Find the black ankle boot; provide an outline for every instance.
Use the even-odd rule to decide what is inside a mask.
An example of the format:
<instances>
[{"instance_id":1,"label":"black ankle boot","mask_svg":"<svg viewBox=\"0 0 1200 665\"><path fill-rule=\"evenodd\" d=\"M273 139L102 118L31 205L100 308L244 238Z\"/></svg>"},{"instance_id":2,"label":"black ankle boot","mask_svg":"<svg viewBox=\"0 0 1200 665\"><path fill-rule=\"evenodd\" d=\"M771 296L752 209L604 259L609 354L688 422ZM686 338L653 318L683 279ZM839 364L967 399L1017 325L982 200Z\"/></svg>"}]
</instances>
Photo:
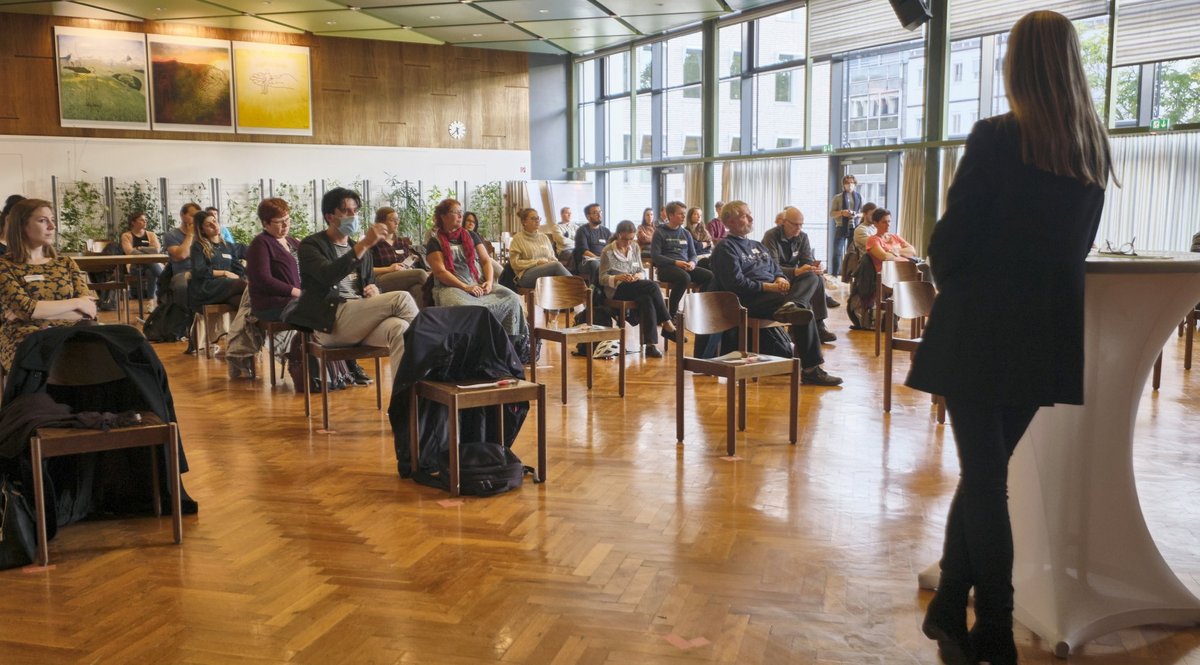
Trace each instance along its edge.
<instances>
[{"instance_id":1,"label":"black ankle boot","mask_svg":"<svg viewBox=\"0 0 1200 665\"><path fill-rule=\"evenodd\" d=\"M1017 665L1018 657L1013 634L1012 622L1011 617L1006 619L991 620L986 618L979 619L972 628L969 634L970 643L979 661L988 663L992 665Z\"/></svg>"},{"instance_id":2,"label":"black ankle boot","mask_svg":"<svg viewBox=\"0 0 1200 665\"><path fill-rule=\"evenodd\" d=\"M939 656L946 665L976 665L977 662L966 626L966 609L969 586L950 582L942 583L928 607L922 626L923 633L929 638L938 642Z\"/></svg>"}]
</instances>

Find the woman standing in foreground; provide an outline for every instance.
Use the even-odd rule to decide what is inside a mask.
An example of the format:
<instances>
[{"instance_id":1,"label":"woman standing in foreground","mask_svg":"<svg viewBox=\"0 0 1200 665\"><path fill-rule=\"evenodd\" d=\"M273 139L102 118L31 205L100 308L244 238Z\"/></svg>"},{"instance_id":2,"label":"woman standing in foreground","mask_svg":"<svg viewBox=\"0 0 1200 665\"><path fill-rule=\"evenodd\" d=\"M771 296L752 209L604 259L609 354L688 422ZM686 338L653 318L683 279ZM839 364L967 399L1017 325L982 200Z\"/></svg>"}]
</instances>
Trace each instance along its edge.
<instances>
[{"instance_id":1,"label":"woman standing in foreground","mask_svg":"<svg viewBox=\"0 0 1200 665\"><path fill-rule=\"evenodd\" d=\"M1011 33L1003 70L1012 112L978 122L972 130L948 196L946 213L936 227L927 253L940 291L907 382L910 387L946 397L960 460L960 481L949 510L938 591L929 605L922 629L937 642L943 661L951 665L987 662L997 665L1018 663L1012 631L1013 591L1012 583L1013 545L1007 503L1008 459L1040 405L1083 403L1083 340L1085 260L1098 226L1111 166L1107 133L1093 106L1075 29L1067 18L1052 11L1035 11L1018 20ZM974 587L976 622L968 634L966 620L967 596Z\"/></svg>"}]
</instances>

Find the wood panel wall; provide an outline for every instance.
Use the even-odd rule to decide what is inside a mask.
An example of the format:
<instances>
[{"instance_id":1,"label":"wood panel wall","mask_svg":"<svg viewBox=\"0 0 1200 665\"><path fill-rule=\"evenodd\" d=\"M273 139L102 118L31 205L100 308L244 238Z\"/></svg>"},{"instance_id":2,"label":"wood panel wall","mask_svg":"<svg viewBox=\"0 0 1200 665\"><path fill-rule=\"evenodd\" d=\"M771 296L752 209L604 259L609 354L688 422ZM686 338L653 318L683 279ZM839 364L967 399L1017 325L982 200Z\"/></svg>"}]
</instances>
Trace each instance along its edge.
<instances>
[{"instance_id":1,"label":"wood panel wall","mask_svg":"<svg viewBox=\"0 0 1200 665\"><path fill-rule=\"evenodd\" d=\"M344 145L529 150L528 62L525 53L443 46L321 37L308 34L239 31L157 22L114 22L20 14L0 13L0 134L23 135ZM311 48L314 133L312 137L67 128L60 127L53 34L55 24L123 31L207 37L218 39L302 45ZM454 120L461 120L469 127L465 140L453 140L446 128Z\"/></svg>"}]
</instances>

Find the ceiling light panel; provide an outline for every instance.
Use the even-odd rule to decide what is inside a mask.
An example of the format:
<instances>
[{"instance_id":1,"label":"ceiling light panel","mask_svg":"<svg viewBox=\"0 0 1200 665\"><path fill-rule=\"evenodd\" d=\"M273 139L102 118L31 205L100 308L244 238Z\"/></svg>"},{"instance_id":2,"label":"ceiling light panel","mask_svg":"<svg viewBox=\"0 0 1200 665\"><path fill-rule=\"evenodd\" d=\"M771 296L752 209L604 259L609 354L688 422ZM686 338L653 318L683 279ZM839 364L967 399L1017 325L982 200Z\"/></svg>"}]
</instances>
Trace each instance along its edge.
<instances>
[{"instance_id":1,"label":"ceiling light panel","mask_svg":"<svg viewBox=\"0 0 1200 665\"><path fill-rule=\"evenodd\" d=\"M495 19L479 11L469 4L448 4L446 5L431 5L366 9L366 12L399 25L407 25L415 27L474 24Z\"/></svg>"},{"instance_id":2,"label":"ceiling light panel","mask_svg":"<svg viewBox=\"0 0 1200 665\"><path fill-rule=\"evenodd\" d=\"M518 25L540 36L552 39L561 38L632 35L636 34L617 20L608 17L602 18L554 21L524 22Z\"/></svg>"},{"instance_id":3,"label":"ceiling light panel","mask_svg":"<svg viewBox=\"0 0 1200 665\"><path fill-rule=\"evenodd\" d=\"M87 0L87 4L99 8L138 16L148 20L161 20L196 17L209 17L235 14L234 11L196 0Z\"/></svg>"},{"instance_id":4,"label":"ceiling light panel","mask_svg":"<svg viewBox=\"0 0 1200 665\"><path fill-rule=\"evenodd\" d=\"M635 15L647 15L663 13L721 12L725 10L717 0L600 0L600 4L620 16Z\"/></svg>"},{"instance_id":5,"label":"ceiling light panel","mask_svg":"<svg viewBox=\"0 0 1200 665\"><path fill-rule=\"evenodd\" d=\"M393 24L365 13L356 11L344 10L337 11L282 13L263 13L264 18L315 33L321 33L335 31L379 29L385 29L397 27Z\"/></svg>"},{"instance_id":6,"label":"ceiling light panel","mask_svg":"<svg viewBox=\"0 0 1200 665\"><path fill-rule=\"evenodd\" d=\"M351 3L340 4L331 0L204 0L210 4L229 8L239 12L252 14L312 11L329 11L346 9L346 5Z\"/></svg>"},{"instance_id":7,"label":"ceiling light panel","mask_svg":"<svg viewBox=\"0 0 1200 665\"><path fill-rule=\"evenodd\" d=\"M24 2L22 3L7 3L0 5L0 11L14 13L47 15L54 16L84 18L102 20L129 21L141 21L138 17L68 2Z\"/></svg>"},{"instance_id":8,"label":"ceiling light panel","mask_svg":"<svg viewBox=\"0 0 1200 665\"><path fill-rule=\"evenodd\" d=\"M422 28L421 32L450 43L461 43L530 40L529 34L512 26L501 23L487 24L457 26Z\"/></svg>"},{"instance_id":9,"label":"ceiling light panel","mask_svg":"<svg viewBox=\"0 0 1200 665\"><path fill-rule=\"evenodd\" d=\"M595 18L604 17L608 14L589 2L567 2L560 0L498 0L496 1L483 1L476 3L478 7L511 21L532 21Z\"/></svg>"},{"instance_id":10,"label":"ceiling light panel","mask_svg":"<svg viewBox=\"0 0 1200 665\"><path fill-rule=\"evenodd\" d=\"M321 37L337 37L411 43L440 45L444 42L412 30L399 28L379 30L344 31L322 32Z\"/></svg>"},{"instance_id":11,"label":"ceiling light panel","mask_svg":"<svg viewBox=\"0 0 1200 665\"><path fill-rule=\"evenodd\" d=\"M476 48L515 51L561 55L566 55L564 50L555 46L551 43L547 41L537 40L525 40L523 41L494 42L470 43L469 47Z\"/></svg>"},{"instance_id":12,"label":"ceiling light panel","mask_svg":"<svg viewBox=\"0 0 1200 665\"><path fill-rule=\"evenodd\" d=\"M261 31L291 33L301 33L305 31L256 17L243 15L182 19L164 21L164 23L176 25L199 25L217 28L250 31Z\"/></svg>"},{"instance_id":13,"label":"ceiling light panel","mask_svg":"<svg viewBox=\"0 0 1200 665\"><path fill-rule=\"evenodd\" d=\"M697 13L661 14L642 16L627 16L623 19L645 34L651 34L699 22L703 20L720 16L722 12L695 12Z\"/></svg>"},{"instance_id":14,"label":"ceiling light panel","mask_svg":"<svg viewBox=\"0 0 1200 665\"><path fill-rule=\"evenodd\" d=\"M338 0L340 4L348 6L354 6L366 9L371 8L401 6L431 5L446 4L461 4L457 2L438 2L435 0L364 0L360 2L353 0Z\"/></svg>"}]
</instances>

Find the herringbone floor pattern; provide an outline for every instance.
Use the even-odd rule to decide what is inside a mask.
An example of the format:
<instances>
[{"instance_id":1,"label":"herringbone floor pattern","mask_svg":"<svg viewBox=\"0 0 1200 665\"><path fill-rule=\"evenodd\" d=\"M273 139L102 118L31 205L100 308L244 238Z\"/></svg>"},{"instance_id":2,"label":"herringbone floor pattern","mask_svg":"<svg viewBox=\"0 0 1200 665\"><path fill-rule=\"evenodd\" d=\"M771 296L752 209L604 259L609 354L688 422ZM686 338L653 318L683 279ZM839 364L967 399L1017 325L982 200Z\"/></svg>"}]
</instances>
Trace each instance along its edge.
<instances>
[{"instance_id":1,"label":"herringbone floor pattern","mask_svg":"<svg viewBox=\"0 0 1200 665\"><path fill-rule=\"evenodd\" d=\"M944 514L958 473L951 433L935 422L927 397L898 386L893 414L881 414L880 366L870 333L848 333L840 309L831 325L842 337L827 353L829 370L847 378L844 389L801 389L801 441L786 443L786 383L774 378L749 386L749 430L739 436L739 460L724 460L723 387L711 379L688 379L690 440L677 448L674 438L673 361L631 357L627 398L615 397L615 365L599 362L591 396L582 388L582 360L572 359L570 404L558 404L557 368L547 371L550 482L494 498L457 500L397 477L390 429L369 388L333 394L333 435L317 434L321 418L304 419L302 401L286 380L272 391L265 381L227 380L223 362L182 355L183 345L156 345L170 374L191 470L183 479L201 512L186 519L183 546L170 544L170 521L150 518L87 522L65 528L51 544L52 570L0 572L0 663L266 663L547 664L726 663L775 665L937 663L935 646L918 633L927 593L916 590L916 573L937 559ZM1162 392L1145 396L1139 423L1138 467L1143 503L1164 554L1188 585L1200 593L1200 452L1200 374L1181 370L1182 341L1168 345ZM1150 628L1118 632L1087 646L1071 663L1143 665L1200 664L1200 631ZM1023 663L1057 662L1027 630L1017 628ZM528 462L534 458L532 422L515 446Z\"/></svg>"}]
</instances>

